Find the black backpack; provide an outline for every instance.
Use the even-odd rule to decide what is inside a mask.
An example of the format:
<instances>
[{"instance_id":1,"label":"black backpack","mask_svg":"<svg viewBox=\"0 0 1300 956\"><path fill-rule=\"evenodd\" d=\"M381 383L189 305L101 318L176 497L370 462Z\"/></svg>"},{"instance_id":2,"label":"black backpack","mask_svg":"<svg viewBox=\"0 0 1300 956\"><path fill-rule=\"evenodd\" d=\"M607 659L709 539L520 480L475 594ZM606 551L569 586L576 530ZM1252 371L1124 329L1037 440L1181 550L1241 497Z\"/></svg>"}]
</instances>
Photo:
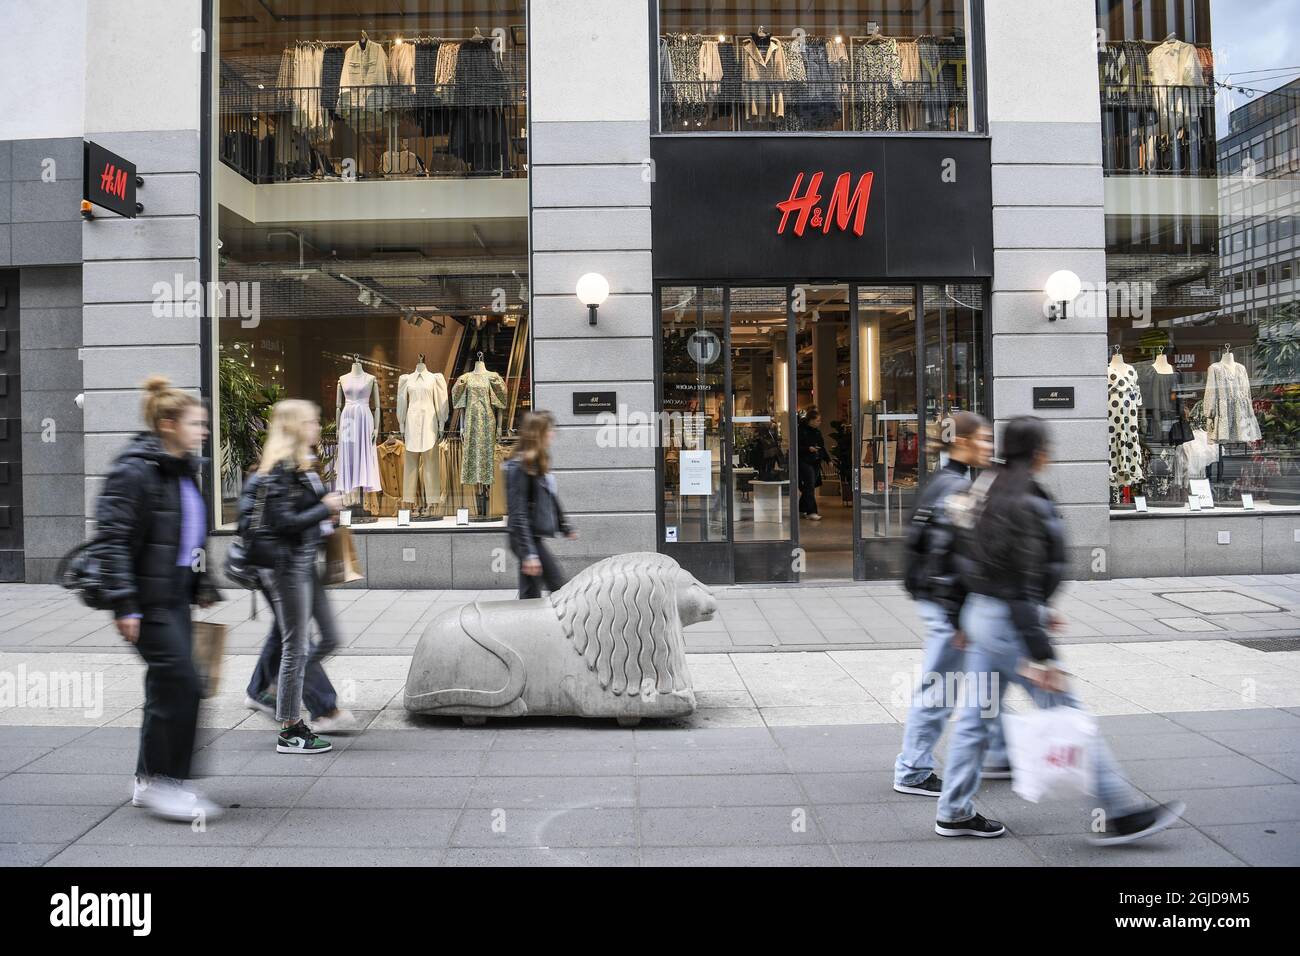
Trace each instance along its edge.
<instances>
[{"instance_id":1,"label":"black backpack","mask_svg":"<svg viewBox=\"0 0 1300 956\"><path fill-rule=\"evenodd\" d=\"M225 564L226 575L234 583L246 589L257 590L260 586L257 569L270 569L275 566L279 539L265 521L266 500L270 482L266 476L254 475L241 495L237 527L237 536L228 549Z\"/></svg>"}]
</instances>

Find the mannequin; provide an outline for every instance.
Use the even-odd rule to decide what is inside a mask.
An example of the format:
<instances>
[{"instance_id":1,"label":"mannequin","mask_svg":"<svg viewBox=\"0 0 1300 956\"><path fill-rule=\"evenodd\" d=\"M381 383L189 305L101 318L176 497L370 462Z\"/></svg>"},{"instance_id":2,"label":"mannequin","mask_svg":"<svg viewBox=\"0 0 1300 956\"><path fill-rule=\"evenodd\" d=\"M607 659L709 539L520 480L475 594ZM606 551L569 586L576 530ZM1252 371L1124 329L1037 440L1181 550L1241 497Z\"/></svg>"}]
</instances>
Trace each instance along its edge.
<instances>
[{"instance_id":1,"label":"mannequin","mask_svg":"<svg viewBox=\"0 0 1300 956\"><path fill-rule=\"evenodd\" d=\"M1155 372L1162 375L1172 375L1176 374L1176 370L1169 363L1167 354L1162 351L1154 361L1152 367Z\"/></svg>"},{"instance_id":2,"label":"mannequin","mask_svg":"<svg viewBox=\"0 0 1300 956\"><path fill-rule=\"evenodd\" d=\"M400 378L398 384L398 420L405 443L402 494L403 501L414 506L418 516L423 518L436 517L433 513L442 497L440 478L438 443L446 424L449 414L447 383L443 374L428 372L422 353L413 372Z\"/></svg>"},{"instance_id":3,"label":"mannequin","mask_svg":"<svg viewBox=\"0 0 1300 956\"><path fill-rule=\"evenodd\" d=\"M1157 447L1177 443L1169 437L1174 424L1182 418L1179 393L1182 382L1181 374L1171 364L1168 357L1173 347L1166 344L1151 363L1139 363L1138 377L1142 401L1142 413L1145 424L1143 437L1151 454L1158 454ZM1175 438L1180 437L1182 433L1180 428L1175 434Z\"/></svg>"},{"instance_id":4,"label":"mannequin","mask_svg":"<svg viewBox=\"0 0 1300 956\"><path fill-rule=\"evenodd\" d=\"M1143 400L1136 369L1125 361L1119 346L1115 345L1108 365L1107 380L1107 404L1110 439L1109 456L1111 488L1120 489L1141 483L1144 477L1140 446Z\"/></svg>"},{"instance_id":5,"label":"mannequin","mask_svg":"<svg viewBox=\"0 0 1300 956\"><path fill-rule=\"evenodd\" d=\"M452 393L453 406L462 410L461 427L462 440L461 469L461 484L476 485L476 520L493 520L488 514L488 503L495 476L496 439L499 431L498 410L505 407L506 392L505 384L500 375L487 369L483 360L483 353L479 352L473 369L457 378Z\"/></svg>"},{"instance_id":6,"label":"mannequin","mask_svg":"<svg viewBox=\"0 0 1300 956\"><path fill-rule=\"evenodd\" d=\"M1245 366L1234 359L1230 343L1225 343L1218 362L1212 363L1207 372L1203 404L1206 418L1208 439L1220 443L1251 443L1261 440L1261 431L1253 408L1251 383Z\"/></svg>"},{"instance_id":7,"label":"mannequin","mask_svg":"<svg viewBox=\"0 0 1300 956\"><path fill-rule=\"evenodd\" d=\"M349 504L360 504L363 492L380 490L376 442L380 412L379 388L375 377L364 370L359 355L354 355L350 370L339 378L336 387L337 456L335 471L335 488L344 494ZM362 506L354 509L354 520L373 520Z\"/></svg>"}]
</instances>

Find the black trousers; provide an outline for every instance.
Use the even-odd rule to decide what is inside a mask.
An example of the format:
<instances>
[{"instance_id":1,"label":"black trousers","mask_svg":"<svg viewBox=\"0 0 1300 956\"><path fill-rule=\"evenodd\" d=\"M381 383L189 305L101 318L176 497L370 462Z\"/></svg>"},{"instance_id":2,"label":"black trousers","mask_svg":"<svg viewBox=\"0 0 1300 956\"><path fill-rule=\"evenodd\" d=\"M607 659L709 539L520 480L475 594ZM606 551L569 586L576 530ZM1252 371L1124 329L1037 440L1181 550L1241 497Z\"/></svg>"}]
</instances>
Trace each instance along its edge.
<instances>
[{"instance_id":1,"label":"black trousers","mask_svg":"<svg viewBox=\"0 0 1300 956\"><path fill-rule=\"evenodd\" d=\"M136 773L142 776L165 776L181 780L190 779L201 692L199 677L193 663L190 597L193 592L193 572L187 565L176 568L176 586L173 590L174 602L167 606L144 609L136 648L147 664L145 679L145 696Z\"/></svg>"},{"instance_id":2,"label":"black trousers","mask_svg":"<svg viewBox=\"0 0 1300 956\"><path fill-rule=\"evenodd\" d=\"M801 515L813 514L818 513L818 506L815 492L818 473L818 466L810 462L799 462L799 487L800 491L799 506L799 511Z\"/></svg>"},{"instance_id":3,"label":"black trousers","mask_svg":"<svg viewBox=\"0 0 1300 956\"><path fill-rule=\"evenodd\" d=\"M566 582L557 561L549 552L543 540L539 538L534 541L542 569L541 575L531 576L524 574L521 561L519 576L519 599L541 598L543 582L548 591L554 592L560 589Z\"/></svg>"}]
</instances>

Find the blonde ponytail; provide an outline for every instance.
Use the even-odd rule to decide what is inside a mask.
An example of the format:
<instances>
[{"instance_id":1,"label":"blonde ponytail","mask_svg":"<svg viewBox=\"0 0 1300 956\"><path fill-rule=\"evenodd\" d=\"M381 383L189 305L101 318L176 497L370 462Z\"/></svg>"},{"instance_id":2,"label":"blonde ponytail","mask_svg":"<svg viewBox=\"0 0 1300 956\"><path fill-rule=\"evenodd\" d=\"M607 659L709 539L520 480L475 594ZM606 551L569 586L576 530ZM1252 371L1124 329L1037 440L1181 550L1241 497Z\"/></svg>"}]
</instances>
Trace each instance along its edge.
<instances>
[{"instance_id":1,"label":"blonde ponytail","mask_svg":"<svg viewBox=\"0 0 1300 956\"><path fill-rule=\"evenodd\" d=\"M142 405L142 414L144 422L152 432L158 433L160 424L163 420L172 421L179 420L189 408L200 405L197 398L187 392L171 387L170 381L166 376L155 375L148 377L142 385L145 395Z\"/></svg>"}]
</instances>

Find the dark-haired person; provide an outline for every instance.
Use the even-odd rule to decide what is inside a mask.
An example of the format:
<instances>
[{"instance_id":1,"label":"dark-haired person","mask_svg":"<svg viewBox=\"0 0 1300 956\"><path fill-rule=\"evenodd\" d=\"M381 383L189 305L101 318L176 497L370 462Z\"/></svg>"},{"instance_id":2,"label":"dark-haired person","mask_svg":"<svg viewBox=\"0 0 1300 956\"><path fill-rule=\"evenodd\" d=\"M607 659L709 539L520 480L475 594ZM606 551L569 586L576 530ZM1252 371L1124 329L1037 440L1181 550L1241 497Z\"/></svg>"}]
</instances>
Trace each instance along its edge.
<instances>
[{"instance_id":1,"label":"dark-haired person","mask_svg":"<svg viewBox=\"0 0 1300 956\"><path fill-rule=\"evenodd\" d=\"M820 428L820 417L818 409L813 405L797 423L797 437L799 449L798 467L799 511L802 517L818 522L823 519L819 512L815 489L821 485L821 463L831 460L825 446L825 440Z\"/></svg>"},{"instance_id":2,"label":"dark-haired person","mask_svg":"<svg viewBox=\"0 0 1300 956\"><path fill-rule=\"evenodd\" d=\"M578 537L568 522L558 497L555 478L551 471L550 447L554 430L554 420L548 412L535 412L526 416L520 428L519 441L514 454L505 464L508 508L508 526L511 549L520 562L519 597L525 599L540 598L543 582L548 591L554 592L564 585L565 580L558 563L545 545L545 539L561 534L572 540Z\"/></svg>"},{"instance_id":3,"label":"dark-haired person","mask_svg":"<svg viewBox=\"0 0 1300 956\"><path fill-rule=\"evenodd\" d=\"M1058 668L1047 628L1057 624L1048 606L1062 579L1066 563L1064 525L1053 501L1036 479L1049 462L1048 436L1043 420L1025 415L1008 422L1002 437L1003 464L976 513L972 529L962 534L958 560L969 593L960 618L968 640L967 667L983 687L993 683L999 704L1008 683L1023 685L1037 707L1081 706L1067 688L1066 674ZM977 813L972 802L980 781L980 768L993 718L977 701L965 701L958 711L934 830L942 836L999 837L1006 827ZM1144 800L1121 773L1103 737L1094 736L1091 757L1094 794L1104 815L1104 828L1093 836L1094 843L1110 845L1132 842L1169 827L1182 812L1182 804L1153 805Z\"/></svg>"},{"instance_id":4,"label":"dark-haired person","mask_svg":"<svg viewBox=\"0 0 1300 956\"><path fill-rule=\"evenodd\" d=\"M973 470L990 466L994 438L988 422L978 414L959 410L943 423L947 462L928 478L910 520L905 544L908 560L904 583L926 628L920 683L915 690L904 726L903 745L894 765L894 791L938 798L943 782L935 773L934 748L957 701L948 698L962 684L953 678L964 673L966 653L958 619L966 596L955 562L956 530L948 519L947 504L952 495L970 490ZM984 759L984 779L1009 779L1010 771L998 719L990 725L991 741Z\"/></svg>"},{"instance_id":5,"label":"dark-haired person","mask_svg":"<svg viewBox=\"0 0 1300 956\"><path fill-rule=\"evenodd\" d=\"M207 532L207 512L197 480L200 450L208 433L207 411L193 395L171 387L166 377L153 376L144 383L143 417L149 429L135 436L113 465L96 506L97 532L103 542L103 575L119 634L136 648L147 665L140 741L132 803L166 819L188 821L217 816L219 809L189 786L201 693L199 678L193 664L191 605L208 606L220 598L203 571Z\"/></svg>"}]
</instances>

